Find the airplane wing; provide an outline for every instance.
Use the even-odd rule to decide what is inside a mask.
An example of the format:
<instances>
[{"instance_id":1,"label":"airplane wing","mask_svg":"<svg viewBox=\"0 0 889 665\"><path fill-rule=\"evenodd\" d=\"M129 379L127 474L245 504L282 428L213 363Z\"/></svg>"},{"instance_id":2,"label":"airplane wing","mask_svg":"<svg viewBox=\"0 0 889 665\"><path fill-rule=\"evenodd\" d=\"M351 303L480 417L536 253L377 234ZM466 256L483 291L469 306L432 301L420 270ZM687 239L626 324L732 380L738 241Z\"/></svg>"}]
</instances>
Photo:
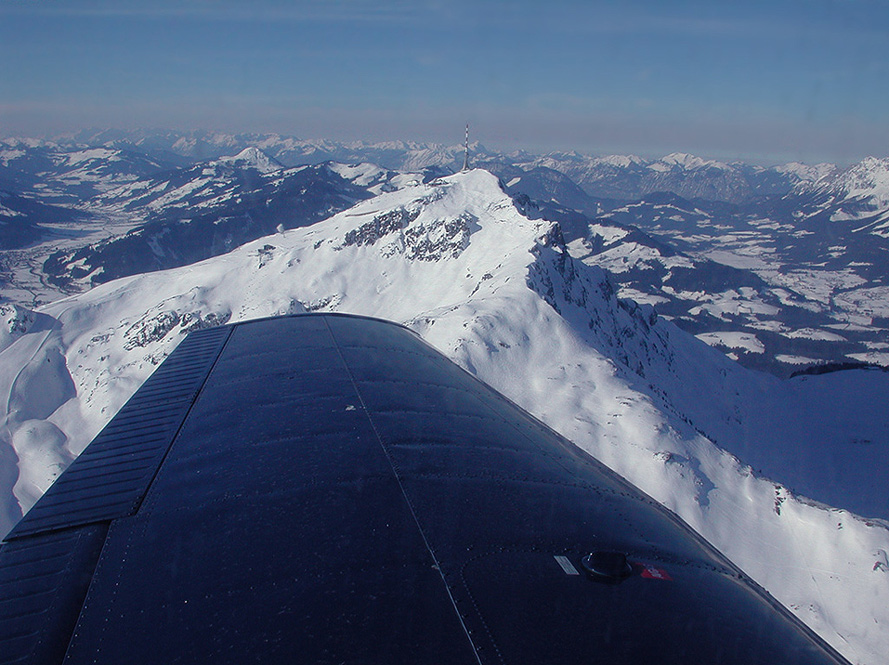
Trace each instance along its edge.
<instances>
[{"instance_id":1,"label":"airplane wing","mask_svg":"<svg viewBox=\"0 0 889 665\"><path fill-rule=\"evenodd\" d=\"M0 663L366 663L504 664L508 663L819 664L847 662L668 510L454 364L402 326L364 317L313 314L259 320L193 332L184 340L6 538L0 550Z\"/></svg>"}]
</instances>

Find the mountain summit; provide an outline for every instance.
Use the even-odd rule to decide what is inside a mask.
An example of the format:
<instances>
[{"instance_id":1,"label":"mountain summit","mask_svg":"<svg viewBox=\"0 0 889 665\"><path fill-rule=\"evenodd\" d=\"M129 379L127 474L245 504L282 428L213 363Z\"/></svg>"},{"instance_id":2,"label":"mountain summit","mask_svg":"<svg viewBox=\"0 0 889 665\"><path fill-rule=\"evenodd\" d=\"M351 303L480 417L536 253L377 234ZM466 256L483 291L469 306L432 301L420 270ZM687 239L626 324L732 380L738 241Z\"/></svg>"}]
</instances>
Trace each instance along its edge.
<instances>
[{"instance_id":1,"label":"mountain summit","mask_svg":"<svg viewBox=\"0 0 889 665\"><path fill-rule=\"evenodd\" d=\"M251 168L257 170L262 173L268 173L285 168L282 164L259 149L251 146L242 150L234 156L226 156L219 158L219 162L230 164L239 168Z\"/></svg>"}]
</instances>

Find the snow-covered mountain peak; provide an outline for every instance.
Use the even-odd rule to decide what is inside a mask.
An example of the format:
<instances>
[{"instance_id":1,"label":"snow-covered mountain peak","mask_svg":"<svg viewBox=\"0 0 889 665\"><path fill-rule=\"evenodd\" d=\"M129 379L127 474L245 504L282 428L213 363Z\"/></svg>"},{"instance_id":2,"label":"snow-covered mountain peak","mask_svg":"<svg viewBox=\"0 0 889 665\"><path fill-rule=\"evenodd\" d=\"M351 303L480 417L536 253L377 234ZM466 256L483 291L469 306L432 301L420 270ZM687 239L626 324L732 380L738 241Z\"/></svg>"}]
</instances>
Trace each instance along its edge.
<instances>
[{"instance_id":1,"label":"snow-covered mountain peak","mask_svg":"<svg viewBox=\"0 0 889 665\"><path fill-rule=\"evenodd\" d=\"M658 163L689 170L698 169L707 167L722 170L731 170L731 167L725 163L713 160L707 160L687 153L675 152L663 157L659 160L651 165L650 168L654 168Z\"/></svg>"},{"instance_id":2,"label":"snow-covered mountain peak","mask_svg":"<svg viewBox=\"0 0 889 665\"><path fill-rule=\"evenodd\" d=\"M499 180L487 171L476 169L433 180L429 183L386 193L361 203L317 226L318 231L329 238L324 243L339 252L351 247L361 251L366 248L388 258L399 254L410 261L437 262L456 258L469 248L473 235L472 252L475 261L483 261L509 253L523 243L529 248L552 227L552 222L527 220L515 207L510 196L501 188Z\"/></svg>"},{"instance_id":3,"label":"snow-covered mountain peak","mask_svg":"<svg viewBox=\"0 0 889 665\"><path fill-rule=\"evenodd\" d=\"M871 155L863 159L859 164L855 165L850 169L853 171L860 170L874 172L874 171L883 172L889 169L889 158L884 157L882 158L876 157Z\"/></svg>"},{"instance_id":4,"label":"snow-covered mountain peak","mask_svg":"<svg viewBox=\"0 0 889 665\"><path fill-rule=\"evenodd\" d=\"M257 170L262 173L268 173L285 168L282 164L265 153L257 147L252 146L244 149L235 155L222 157L217 161L235 166L241 168L249 168Z\"/></svg>"},{"instance_id":5,"label":"snow-covered mountain peak","mask_svg":"<svg viewBox=\"0 0 889 665\"><path fill-rule=\"evenodd\" d=\"M635 155L609 155L607 156L599 157L592 160L594 164L612 166L623 169L626 169L632 166L641 166L645 165L645 160Z\"/></svg>"},{"instance_id":6,"label":"snow-covered mountain peak","mask_svg":"<svg viewBox=\"0 0 889 665\"><path fill-rule=\"evenodd\" d=\"M829 163L822 163L811 165L795 162L774 167L775 172L795 178L798 182L807 186L817 185L822 181L832 176L837 170L836 165Z\"/></svg>"},{"instance_id":7,"label":"snow-covered mountain peak","mask_svg":"<svg viewBox=\"0 0 889 665\"><path fill-rule=\"evenodd\" d=\"M889 205L889 158L868 157L838 176L833 184L833 189L842 192L849 198L855 198L868 199L873 203L881 208Z\"/></svg>"}]
</instances>

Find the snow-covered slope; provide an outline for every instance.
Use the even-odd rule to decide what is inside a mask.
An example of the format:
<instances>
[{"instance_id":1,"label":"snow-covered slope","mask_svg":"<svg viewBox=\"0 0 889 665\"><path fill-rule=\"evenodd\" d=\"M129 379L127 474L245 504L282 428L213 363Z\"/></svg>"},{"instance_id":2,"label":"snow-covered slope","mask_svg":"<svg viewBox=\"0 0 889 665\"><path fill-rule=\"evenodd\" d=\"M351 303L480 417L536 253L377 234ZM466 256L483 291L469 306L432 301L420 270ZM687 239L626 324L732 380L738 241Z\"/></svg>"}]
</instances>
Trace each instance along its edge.
<instances>
[{"instance_id":1,"label":"snow-covered slope","mask_svg":"<svg viewBox=\"0 0 889 665\"><path fill-rule=\"evenodd\" d=\"M525 217L489 172L473 171L381 194L310 227L291 230L251 242L226 255L182 268L121 279L42 308L38 313L10 312L5 348L0 353L0 394L7 404L0 448L0 494L5 512L0 530L8 528L20 504L26 509L191 328L297 311L343 311L382 317L408 324L435 346L603 461L680 515L855 662L878 664L889 650L889 533L882 522L797 498L781 483L783 472L799 458L827 459L849 441L834 441L825 407L851 386L828 386L812 376L801 389L745 370L644 308L617 300L605 272L570 257L557 224ZM846 376L862 403L876 404L889 390L889 374L852 372ZM780 436L792 437L793 459L767 454L757 459L756 471L706 438L708 434L738 456L759 445L781 445ZM876 450L886 445L887 415L876 411L860 433ZM856 436L857 420L843 426L842 436ZM820 499L818 482L809 493ZM770 423L780 423L767 439ZM816 432L818 446L807 441Z\"/></svg>"}]
</instances>

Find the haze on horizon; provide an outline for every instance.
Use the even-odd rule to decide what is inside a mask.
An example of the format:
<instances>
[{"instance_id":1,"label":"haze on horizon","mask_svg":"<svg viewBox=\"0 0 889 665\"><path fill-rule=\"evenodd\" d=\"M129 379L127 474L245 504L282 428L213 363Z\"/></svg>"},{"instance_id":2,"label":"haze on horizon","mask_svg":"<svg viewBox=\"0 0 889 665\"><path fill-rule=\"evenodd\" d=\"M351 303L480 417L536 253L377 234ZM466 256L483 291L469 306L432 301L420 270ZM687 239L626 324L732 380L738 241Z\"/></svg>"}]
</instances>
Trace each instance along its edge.
<instances>
[{"instance_id":1,"label":"haze on horizon","mask_svg":"<svg viewBox=\"0 0 889 665\"><path fill-rule=\"evenodd\" d=\"M0 1L0 135L44 136L91 127L206 129L237 132L275 132L309 138L459 142L466 119L473 124L473 137L492 148L662 155L674 150L727 159L848 163L870 155L889 156L889 84L889 4L876 0L753 0L737 5L689 0L668 3L638 0L614 4L600 1L460 0L339 0L260 0L247 4L229 0L67 0L63 2Z\"/></svg>"}]
</instances>

